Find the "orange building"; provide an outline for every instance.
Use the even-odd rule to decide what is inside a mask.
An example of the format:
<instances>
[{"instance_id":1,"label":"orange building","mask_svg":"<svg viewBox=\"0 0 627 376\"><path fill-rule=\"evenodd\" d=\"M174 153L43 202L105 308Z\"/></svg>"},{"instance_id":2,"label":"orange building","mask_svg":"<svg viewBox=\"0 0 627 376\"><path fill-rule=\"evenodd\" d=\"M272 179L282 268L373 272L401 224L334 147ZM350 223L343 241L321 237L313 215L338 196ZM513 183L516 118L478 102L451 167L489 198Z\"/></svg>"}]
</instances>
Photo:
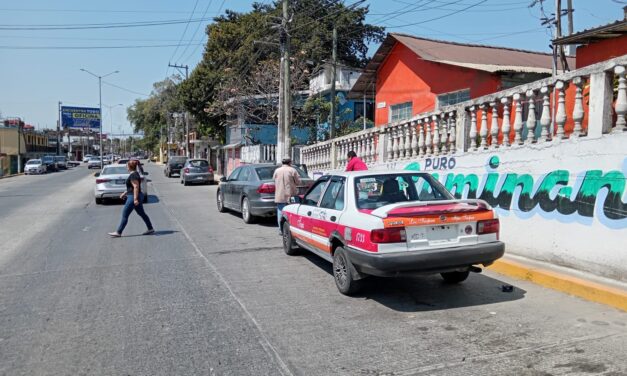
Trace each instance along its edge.
<instances>
[{"instance_id":1,"label":"orange building","mask_svg":"<svg viewBox=\"0 0 627 376\"><path fill-rule=\"evenodd\" d=\"M375 98L376 103L375 116L375 125L379 126L392 122L408 119L418 114L435 110L441 106L453 104L492 93L504 89L550 76L552 68L552 54L489 46L466 44L428 39L402 34L390 33L377 51L352 89L349 96L353 98Z\"/></svg>"},{"instance_id":2,"label":"orange building","mask_svg":"<svg viewBox=\"0 0 627 376\"><path fill-rule=\"evenodd\" d=\"M577 69L627 54L627 7L624 7L624 19L612 23L594 28L585 30L566 36L554 40L553 43L557 45L578 45L576 52L576 67Z\"/></svg>"}]
</instances>

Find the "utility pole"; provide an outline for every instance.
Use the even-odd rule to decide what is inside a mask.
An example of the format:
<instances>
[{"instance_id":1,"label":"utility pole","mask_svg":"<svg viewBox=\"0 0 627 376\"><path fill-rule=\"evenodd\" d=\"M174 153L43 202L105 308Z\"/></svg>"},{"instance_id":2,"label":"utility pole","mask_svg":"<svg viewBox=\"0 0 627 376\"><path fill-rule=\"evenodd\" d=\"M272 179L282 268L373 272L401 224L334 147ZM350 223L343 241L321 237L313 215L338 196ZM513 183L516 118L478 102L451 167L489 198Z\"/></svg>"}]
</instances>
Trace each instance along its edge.
<instances>
[{"instance_id":1,"label":"utility pole","mask_svg":"<svg viewBox=\"0 0 627 376\"><path fill-rule=\"evenodd\" d=\"M186 140L185 145L186 156L189 158L190 156L190 150L189 129L189 115L187 111L185 111L184 115ZM188 77L188 65L184 65L170 64L169 62L168 66L171 67L178 69L184 69L185 71L185 78L187 81Z\"/></svg>"},{"instance_id":2,"label":"utility pole","mask_svg":"<svg viewBox=\"0 0 627 376\"><path fill-rule=\"evenodd\" d=\"M336 121L336 90L337 68L337 28L335 24L334 24L332 36L332 77L330 98L331 102L331 114L329 134L329 139L333 139L335 135Z\"/></svg>"},{"instance_id":3,"label":"utility pole","mask_svg":"<svg viewBox=\"0 0 627 376\"><path fill-rule=\"evenodd\" d=\"M574 27L573 22L573 13L572 0L567 0L567 4L568 24L568 35L572 35L574 31L573 30Z\"/></svg>"},{"instance_id":4,"label":"utility pole","mask_svg":"<svg viewBox=\"0 0 627 376\"><path fill-rule=\"evenodd\" d=\"M58 103L58 113L57 132L57 140L56 155L60 155L60 142L61 122L61 106L62 102L60 100Z\"/></svg>"},{"instance_id":5,"label":"utility pole","mask_svg":"<svg viewBox=\"0 0 627 376\"><path fill-rule=\"evenodd\" d=\"M291 113L291 94L290 71L290 58L289 51L290 47L289 32L288 30L290 21L288 13L289 7L289 0L282 0L282 11L283 11L280 30L280 40L281 58L280 73L279 96L279 110L277 136L276 161L279 162L284 158L289 157L290 145Z\"/></svg>"}]
</instances>

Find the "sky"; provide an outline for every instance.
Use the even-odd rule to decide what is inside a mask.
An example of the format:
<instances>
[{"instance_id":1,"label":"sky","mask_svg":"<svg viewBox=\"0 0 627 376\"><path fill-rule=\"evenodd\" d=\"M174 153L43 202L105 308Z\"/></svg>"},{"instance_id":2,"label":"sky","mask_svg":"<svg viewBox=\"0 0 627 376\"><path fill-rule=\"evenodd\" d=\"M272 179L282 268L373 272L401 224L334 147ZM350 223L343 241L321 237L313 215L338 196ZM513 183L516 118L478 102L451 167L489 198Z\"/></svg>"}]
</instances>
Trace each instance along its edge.
<instances>
[{"instance_id":1,"label":"sky","mask_svg":"<svg viewBox=\"0 0 627 376\"><path fill-rule=\"evenodd\" d=\"M114 71L120 71L103 79L102 92L103 114L103 133L132 134L132 127L126 118L126 109L138 98L145 98L152 91L152 84L176 72L168 64L188 65L190 70L200 61L206 40L205 27L210 21L195 22L199 19L209 19L223 13L227 9L243 12L250 10L253 2L242 0L117 0L101 1L69 0L28 0L20 1L0 0L0 114L4 117L16 116L40 129L56 127L58 102L71 106L98 107L98 79L80 70L85 69L102 76ZM385 26L387 30L431 38L466 43L476 43L549 52L550 31L540 23L542 15L539 7L529 8L530 0L365 0L370 9L368 23ZM598 26L623 18L623 7L627 2L620 0L573 0L575 31ZM145 22L176 21L169 25L113 28L55 30L28 30L42 25L63 26L83 24ZM544 0L545 13L550 16L554 9L554 0ZM370 55L376 51L377 45L370 45ZM346 5L354 4L356 0L345 0Z\"/></svg>"}]
</instances>

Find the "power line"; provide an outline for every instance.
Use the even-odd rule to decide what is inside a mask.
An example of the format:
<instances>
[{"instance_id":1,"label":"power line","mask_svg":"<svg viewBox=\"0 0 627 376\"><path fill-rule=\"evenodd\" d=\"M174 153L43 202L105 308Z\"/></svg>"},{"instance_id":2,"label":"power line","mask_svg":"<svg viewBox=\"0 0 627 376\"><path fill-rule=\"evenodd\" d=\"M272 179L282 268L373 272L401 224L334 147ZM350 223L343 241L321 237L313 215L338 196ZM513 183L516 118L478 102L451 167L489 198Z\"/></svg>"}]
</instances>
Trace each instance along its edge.
<instances>
[{"instance_id":1,"label":"power line","mask_svg":"<svg viewBox=\"0 0 627 376\"><path fill-rule=\"evenodd\" d=\"M26 12L31 13L35 12L50 13L96 13L100 14L105 13L138 13L145 14L149 13L158 14L170 14L177 13L185 14L189 13L185 11L165 10L161 11L155 10L119 10L97 9L66 9L44 8L38 9L34 8L30 9L26 8L0 8L0 11L15 12Z\"/></svg>"},{"instance_id":2,"label":"power line","mask_svg":"<svg viewBox=\"0 0 627 376\"><path fill-rule=\"evenodd\" d=\"M202 18L204 18L210 7L212 3L212 0L209 0L207 4L201 17ZM192 35L192 36L188 39L193 40L198 32L199 28L200 30L201 23L198 23ZM185 54L189 48L189 46L186 46L184 50L181 53L178 59L180 60Z\"/></svg>"},{"instance_id":3,"label":"power line","mask_svg":"<svg viewBox=\"0 0 627 376\"><path fill-rule=\"evenodd\" d=\"M171 62L177 52L189 27L190 22L193 17L198 4L199 0L195 0L194 6L190 15L188 21L185 25L185 27L182 33L177 46L172 54L173 55L169 58Z\"/></svg>"},{"instance_id":4,"label":"power line","mask_svg":"<svg viewBox=\"0 0 627 376\"><path fill-rule=\"evenodd\" d=\"M481 1L450 13L440 16L425 20L421 20L421 21L403 25L396 25L390 26L387 28L401 28L409 26L413 26L445 18L465 11L486 2L488 0L481 0Z\"/></svg>"},{"instance_id":5,"label":"power line","mask_svg":"<svg viewBox=\"0 0 627 376\"><path fill-rule=\"evenodd\" d=\"M178 44L164 44L162 45L134 45L112 46L14 46L0 45L0 49L11 50L81 50L104 49L124 49L147 48L163 48L174 47ZM202 45L202 43L192 43L191 45Z\"/></svg>"},{"instance_id":6,"label":"power line","mask_svg":"<svg viewBox=\"0 0 627 376\"><path fill-rule=\"evenodd\" d=\"M198 46L194 48L194 50L182 61L187 61L189 58L195 54L199 47L200 46ZM222 2L217 12L217 14L220 14L226 0L222 0Z\"/></svg>"},{"instance_id":7,"label":"power line","mask_svg":"<svg viewBox=\"0 0 627 376\"><path fill-rule=\"evenodd\" d=\"M5 25L7 24L0 25L0 30L72 30L95 29L127 28L134 27L143 27L169 25L187 23L208 21L211 18L195 18L197 19L185 20L172 20L150 21L131 22L121 23L106 23L84 24L47 24L13 25Z\"/></svg>"}]
</instances>

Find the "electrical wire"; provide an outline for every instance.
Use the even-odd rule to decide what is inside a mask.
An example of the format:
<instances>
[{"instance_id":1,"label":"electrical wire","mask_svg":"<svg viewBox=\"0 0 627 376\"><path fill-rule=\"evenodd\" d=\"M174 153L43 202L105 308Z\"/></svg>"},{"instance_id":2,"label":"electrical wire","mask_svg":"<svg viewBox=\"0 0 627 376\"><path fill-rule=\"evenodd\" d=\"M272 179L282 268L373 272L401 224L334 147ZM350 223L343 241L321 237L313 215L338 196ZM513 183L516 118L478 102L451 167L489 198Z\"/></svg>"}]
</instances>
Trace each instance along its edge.
<instances>
[{"instance_id":1,"label":"electrical wire","mask_svg":"<svg viewBox=\"0 0 627 376\"><path fill-rule=\"evenodd\" d=\"M201 17L201 19L205 17L213 1L214 0L209 0L206 7L205 8ZM200 28L201 24L202 23L198 23L191 37L190 36L190 40L193 40L196 36ZM177 60L180 60L185 54L189 48L189 46L186 46L184 50L181 53Z\"/></svg>"},{"instance_id":2,"label":"electrical wire","mask_svg":"<svg viewBox=\"0 0 627 376\"><path fill-rule=\"evenodd\" d=\"M177 24L201 22L210 20L210 18L195 18L197 19L185 20L172 20L150 21L115 23L76 24L41 24L19 25L14 25L0 24L0 30L74 30L97 29L127 28L136 27L144 27L168 25L173 25Z\"/></svg>"},{"instance_id":3,"label":"electrical wire","mask_svg":"<svg viewBox=\"0 0 627 376\"><path fill-rule=\"evenodd\" d=\"M389 28L400 28L417 25L438 20L457 14L465 11L486 2L488 0L481 0L478 2L473 4L466 7L444 15L421 21L403 25L397 25L389 26Z\"/></svg>"},{"instance_id":4,"label":"electrical wire","mask_svg":"<svg viewBox=\"0 0 627 376\"><path fill-rule=\"evenodd\" d=\"M198 46L194 48L194 50L182 61L186 61L190 59L189 58L195 54L199 47L200 46ZM222 0L222 2L217 12L219 15L223 7L226 0Z\"/></svg>"},{"instance_id":5,"label":"electrical wire","mask_svg":"<svg viewBox=\"0 0 627 376\"><path fill-rule=\"evenodd\" d=\"M182 43L184 37L189 27L191 19L192 19L195 13L199 0L195 0L194 6L190 15L188 21L185 25L185 27L182 33L177 46L172 54L171 58L170 56L170 60L171 62L177 52Z\"/></svg>"},{"instance_id":6,"label":"electrical wire","mask_svg":"<svg viewBox=\"0 0 627 376\"><path fill-rule=\"evenodd\" d=\"M16 46L0 45L0 49L11 50L81 50L104 49L123 49L146 48L165 48L174 47L179 44L163 44L161 45L132 45L110 46ZM202 43L192 43L191 45L202 45Z\"/></svg>"}]
</instances>

